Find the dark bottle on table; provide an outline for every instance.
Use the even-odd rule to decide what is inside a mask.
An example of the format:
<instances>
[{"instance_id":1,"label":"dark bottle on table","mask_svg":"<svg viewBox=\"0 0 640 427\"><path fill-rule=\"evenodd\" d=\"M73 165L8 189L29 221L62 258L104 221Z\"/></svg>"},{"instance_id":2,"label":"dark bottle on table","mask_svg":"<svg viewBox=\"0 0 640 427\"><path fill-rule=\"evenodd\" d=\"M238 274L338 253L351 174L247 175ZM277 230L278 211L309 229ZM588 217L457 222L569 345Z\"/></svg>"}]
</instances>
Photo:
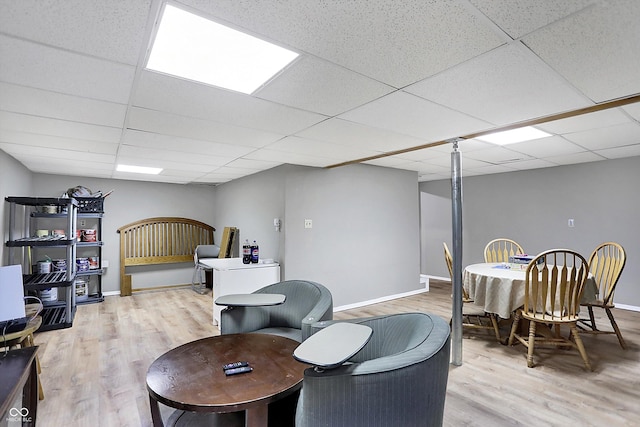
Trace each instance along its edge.
<instances>
[{"instance_id":1,"label":"dark bottle on table","mask_svg":"<svg viewBox=\"0 0 640 427\"><path fill-rule=\"evenodd\" d=\"M243 245L243 255L242 260L244 264L249 264L251 263L252 253L252 249L250 244L249 243L248 239L246 239Z\"/></svg>"},{"instance_id":2,"label":"dark bottle on table","mask_svg":"<svg viewBox=\"0 0 640 427\"><path fill-rule=\"evenodd\" d=\"M258 263L259 261L259 248L257 243L254 239L252 246L251 244L251 263Z\"/></svg>"}]
</instances>

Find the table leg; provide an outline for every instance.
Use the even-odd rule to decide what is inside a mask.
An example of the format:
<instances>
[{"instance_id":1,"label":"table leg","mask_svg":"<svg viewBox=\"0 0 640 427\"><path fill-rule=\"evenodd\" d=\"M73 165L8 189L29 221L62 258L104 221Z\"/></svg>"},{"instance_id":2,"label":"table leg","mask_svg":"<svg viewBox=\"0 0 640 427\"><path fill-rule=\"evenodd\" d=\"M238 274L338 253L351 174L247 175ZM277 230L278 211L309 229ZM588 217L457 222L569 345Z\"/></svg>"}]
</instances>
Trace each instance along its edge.
<instances>
[{"instance_id":1,"label":"table leg","mask_svg":"<svg viewBox=\"0 0 640 427\"><path fill-rule=\"evenodd\" d=\"M152 419L152 423L154 427L164 427L160 412L159 405L157 401L150 395L149 396L149 400L151 412Z\"/></svg>"},{"instance_id":2,"label":"table leg","mask_svg":"<svg viewBox=\"0 0 640 427\"><path fill-rule=\"evenodd\" d=\"M246 410L246 427L264 427L268 426L268 404L264 404L253 407Z\"/></svg>"},{"instance_id":3,"label":"table leg","mask_svg":"<svg viewBox=\"0 0 640 427\"><path fill-rule=\"evenodd\" d=\"M29 378L25 384L23 391L23 399L28 412L26 416L23 416L22 426L35 426L36 424L37 409L38 395L37 391L38 387L38 380L37 365L34 358L34 360L31 365Z\"/></svg>"}]
</instances>

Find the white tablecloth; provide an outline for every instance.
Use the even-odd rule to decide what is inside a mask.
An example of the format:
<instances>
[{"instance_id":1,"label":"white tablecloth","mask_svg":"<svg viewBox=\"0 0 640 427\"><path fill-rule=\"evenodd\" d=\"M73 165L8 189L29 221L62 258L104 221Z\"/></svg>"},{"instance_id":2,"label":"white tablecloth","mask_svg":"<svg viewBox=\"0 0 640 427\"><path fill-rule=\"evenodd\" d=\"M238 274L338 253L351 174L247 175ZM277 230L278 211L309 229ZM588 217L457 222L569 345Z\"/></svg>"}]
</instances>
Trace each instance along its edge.
<instances>
[{"instance_id":1,"label":"white tablecloth","mask_svg":"<svg viewBox=\"0 0 640 427\"><path fill-rule=\"evenodd\" d=\"M463 286L476 305L483 307L485 312L494 313L505 319L510 317L513 311L524 305L525 270L521 270L501 268L494 268L501 263L481 263L467 266L463 272ZM591 275L586 282L581 302L590 302L596 300L597 288Z\"/></svg>"}]
</instances>

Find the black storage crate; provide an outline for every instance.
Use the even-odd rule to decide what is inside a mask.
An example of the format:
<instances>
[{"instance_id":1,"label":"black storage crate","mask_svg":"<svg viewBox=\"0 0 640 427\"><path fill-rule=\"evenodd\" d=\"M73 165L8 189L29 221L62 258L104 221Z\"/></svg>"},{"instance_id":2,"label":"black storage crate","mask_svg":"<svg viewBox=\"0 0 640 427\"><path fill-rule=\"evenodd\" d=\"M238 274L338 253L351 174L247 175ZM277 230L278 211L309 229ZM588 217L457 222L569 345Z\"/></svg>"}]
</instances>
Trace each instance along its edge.
<instances>
[{"instance_id":1,"label":"black storage crate","mask_svg":"<svg viewBox=\"0 0 640 427\"><path fill-rule=\"evenodd\" d=\"M104 197L74 197L78 203L78 213L104 213Z\"/></svg>"}]
</instances>

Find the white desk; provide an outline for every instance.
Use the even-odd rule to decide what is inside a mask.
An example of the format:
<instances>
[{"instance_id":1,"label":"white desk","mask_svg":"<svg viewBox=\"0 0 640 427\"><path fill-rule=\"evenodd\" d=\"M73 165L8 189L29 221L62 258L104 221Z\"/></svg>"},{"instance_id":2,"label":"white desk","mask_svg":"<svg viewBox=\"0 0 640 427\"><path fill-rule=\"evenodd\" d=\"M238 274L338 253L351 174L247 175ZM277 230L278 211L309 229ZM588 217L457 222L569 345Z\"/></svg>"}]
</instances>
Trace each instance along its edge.
<instances>
[{"instance_id":1,"label":"white desk","mask_svg":"<svg viewBox=\"0 0 640 427\"><path fill-rule=\"evenodd\" d=\"M474 300L474 304L483 307L485 312L494 313L507 320L514 311L524 305L526 270L515 269L495 268L502 263L481 263L468 266L463 271L463 285L469 294L470 298ZM593 277L589 274L583 293L582 302L590 302L596 300L597 290Z\"/></svg>"},{"instance_id":2,"label":"white desk","mask_svg":"<svg viewBox=\"0 0 640 427\"><path fill-rule=\"evenodd\" d=\"M293 355L295 359L305 363L311 364L319 368L330 369L341 365L362 349L368 343L373 331L369 326L345 322L331 324L331 325L319 331L307 339L295 349Z\"/></svg>"},{"instance_id":3,"label":"white desk","mask_svg":"<svg viewBox=\"0 0 640 427\"><path fill-rule=\"evenodd\" d=\"M224 295L214 300L214 304L229 307L255 307L279 305L284 303L286 299L286 295L280 294L254 293L247 294L232 294Z\"/></svg>"},{"instance_id":4,"label":"white desk","mask_svg":"<svg viewBox=\"0 0 640 427\"><path fill-rule=\"evenodd\" d=\"M222 259L201 259L200 262L213 270L213 297L214 301L221 296L231 294L248 294L267 285L280 282L280 267L278 263L264 264L266 263L248 264L244 264L241 258L226 258ZM215 326L219 324L222 307L212 303L213 307L213 322Z\"/></svg>"}]
</instances>

